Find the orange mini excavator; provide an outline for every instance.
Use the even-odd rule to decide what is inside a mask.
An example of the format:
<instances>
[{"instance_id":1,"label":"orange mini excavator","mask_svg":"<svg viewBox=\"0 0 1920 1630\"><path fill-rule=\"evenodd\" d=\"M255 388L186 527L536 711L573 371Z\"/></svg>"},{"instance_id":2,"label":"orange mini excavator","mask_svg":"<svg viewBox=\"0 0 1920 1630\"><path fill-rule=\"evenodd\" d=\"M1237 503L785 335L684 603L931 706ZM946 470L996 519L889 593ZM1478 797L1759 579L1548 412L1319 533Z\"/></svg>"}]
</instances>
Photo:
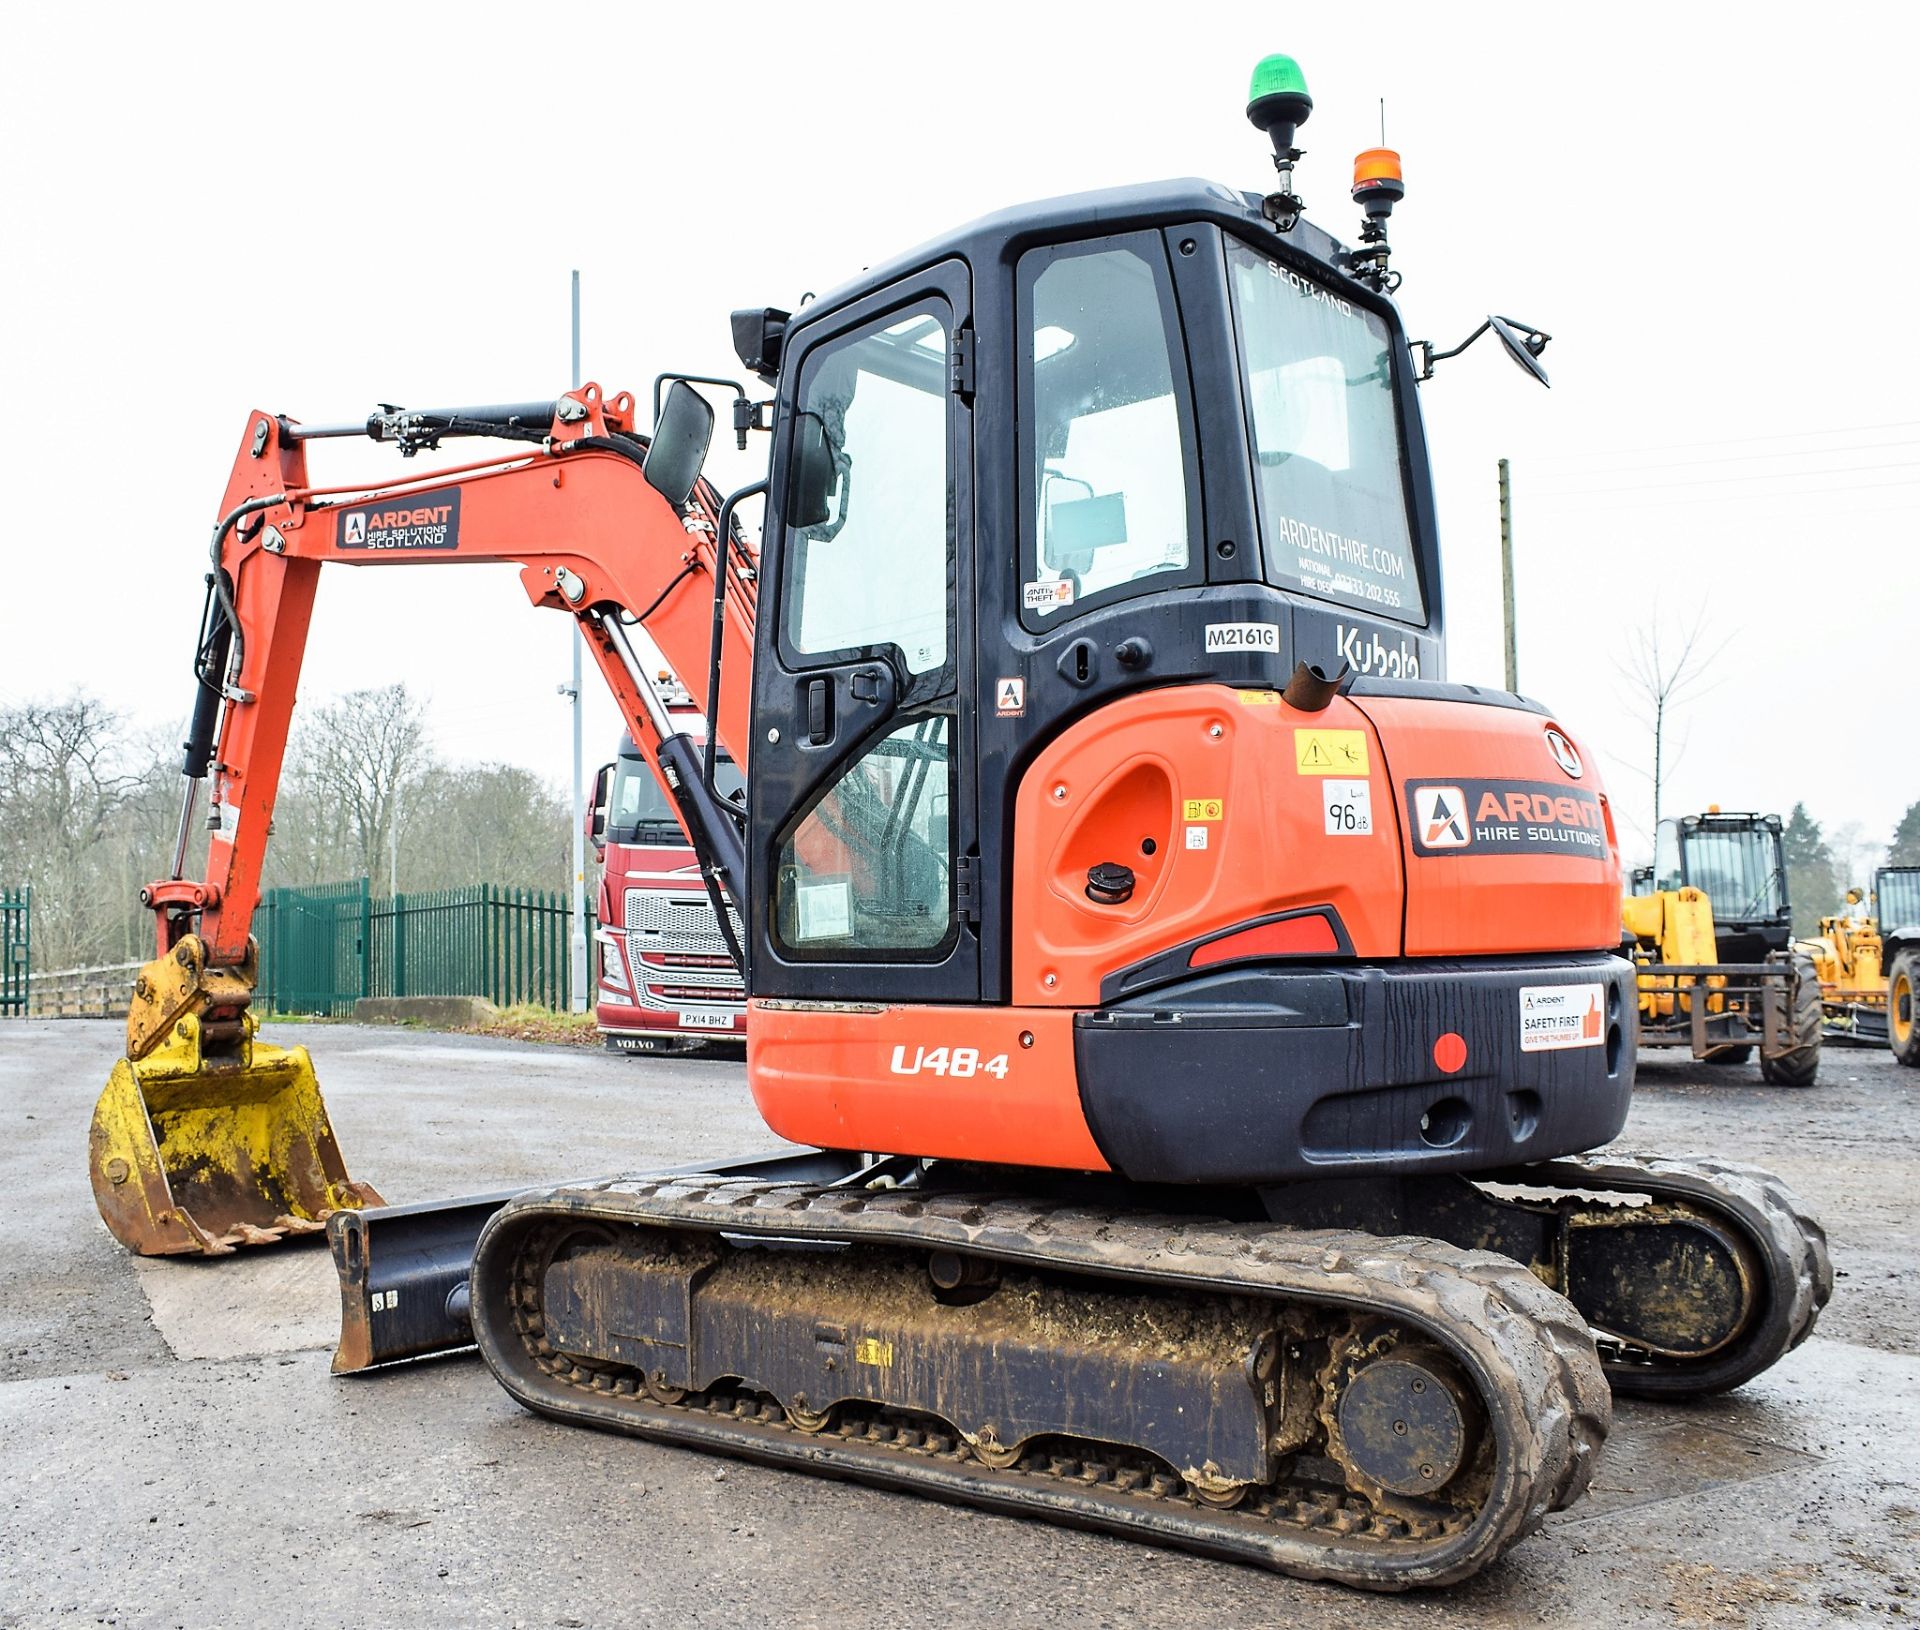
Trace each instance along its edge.
<instances>
[{"instance_id":1,"label":"orange mini excavator","mask_svg":"<svg viewBox=\"0 0 1920 1630\"><path fill-rule=\"evenodd\" d=\"M1266 196L1183 180L1012 208L873 269L798 311L735 313L735 348L774 395L736 402L735 429L772 432L769 479L724 500L699 477L714 414L681 378L641 434L631 398L586 386L547 403L376 415L339 428L250 416L217 524L187 778L212 785L210 870L150 887L160 935L95 1132L94 1177L109 1224L140 1250L220 1250L340 1215L346 1240L369 1192L348 1182L304 1059L256 1040L249 930L314 588L322 566L514 560L533 603L572 615L701 854L709 889L741 905L737 951L751 999L747 1080L768 1126L816 1155L543 1189L491 1206L470 1263L471 1340L516 1399L558 1418L1388 1589L1463 1579L1585 1489L1611 1417L1610 1387L1671 1398L1739 1385L1805 1337L1832 1284L1821 1234L1773 1178L1716 1165L1584 1157L1624 1124L1634 1065L1634 967L1618 954L1620 881L1608 800L1569 728L1532 700L1445 679L1440 561L1416 385L1446 355L1403 331L1385 225L1402 188L1395 154L1361 155L1357 248L1307 221L1291 183L1309 97L1291 60L1265 61L1248 112L1274 146L1279 184ZM458 437L507 439L500 456L350 489L312 483L308 443L349 432L424 453ZM674 728L633 648L646 630L713 721L703 748ZM1484 324L1531 373L1546 335L1494 317ZM744 807L715 791L715 743L750 771ZM748 546L735 507L764 495L762 543Z\"/></svg>"}]
</instances>

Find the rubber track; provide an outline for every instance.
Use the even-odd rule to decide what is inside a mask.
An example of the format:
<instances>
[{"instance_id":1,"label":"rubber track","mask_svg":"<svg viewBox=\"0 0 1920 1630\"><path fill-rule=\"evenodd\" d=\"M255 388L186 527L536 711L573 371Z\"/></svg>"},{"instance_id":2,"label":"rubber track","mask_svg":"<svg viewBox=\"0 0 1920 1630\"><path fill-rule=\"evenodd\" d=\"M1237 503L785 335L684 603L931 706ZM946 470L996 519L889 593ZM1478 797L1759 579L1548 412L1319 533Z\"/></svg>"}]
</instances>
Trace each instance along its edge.
<instances>
[{"instance_id":1,"label":"rubber track","mask_svg":"<svg viewBox=\"0 0 1920 1630\"><path fill-rule=\"evenodd\" d=\"M1357 1231L1301 1230L1054 1205L1022 1198L637 1178L524 1194L491 1219L476 1248L473 1266L474 1331L484 1359L507 1390L529 1408L552 1417L1026 1514L1267 1566L1290 1575L1387 1590L1452 1583L1475 1573L1587 1489L1611 1420L1611 1397L1588 1329L1571 1304L1509 1258L1426 1239L1385 1239ZM1334 1520L1277 1497L1258 1510L1217 1511L1192 1502L1092 1487L1032 1462L999 1472L961 1454L941 1458L799 1432L747 1404L718 1418L691 1398L678 1407L608 1391L608 1376L555 1357L545 1340L531 1263L553 1224L598 1222L914 1249L950 1248L1023 1266L1364 1313L1429 1332L1473 1380L1494 1427L1496 1451L1485 1505L1437 1540L1412 1536L1404 1523Z\"/></svg>"},{"instance_id":2,"label":"rubber track","mask_svg":"<svg viewBox=\"0 0 1920 1630\"><path fill-rule=\"evenodd\" d=\"M1707 1395L1728 1390L1756 1377L1807 1338L1834 1290L1834 1277L1824 1231L1781 1178L1763 1169L1729 1162L1590 1155L1552 1162L1515 1174L1518 1181L1537 1182L1545 1175L1559 1186L1638 1192L1703 1208L1734 1224L1750 1240L1765 1266L1764 1304L1736 1346L1696 1361L1655 1360L1626 1353L1615 1354L1601 1341L1607 1377L1617 1393L1658 1398Z\"/></svg>"}]
</instances>

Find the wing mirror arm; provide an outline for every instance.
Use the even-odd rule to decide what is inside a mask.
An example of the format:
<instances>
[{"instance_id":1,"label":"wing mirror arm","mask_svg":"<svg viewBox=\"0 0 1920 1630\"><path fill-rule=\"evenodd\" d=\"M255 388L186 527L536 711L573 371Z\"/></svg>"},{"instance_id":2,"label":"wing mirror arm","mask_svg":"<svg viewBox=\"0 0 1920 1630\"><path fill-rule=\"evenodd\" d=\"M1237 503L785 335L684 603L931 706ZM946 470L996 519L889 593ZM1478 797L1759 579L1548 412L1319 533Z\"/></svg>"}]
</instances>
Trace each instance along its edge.
<instances>
[{"instance_id":1,"label":"wing mirror arm","mask_svg":"<svg viewBox=\"0 0 1920 1630\"><path fill-rule=\"evenodd\" d=\"M1545 387L1551 383L1537 359L1553 336L1515 319L1490 314L1465 340L1451 349L1436 350L1432 341L1411 341L1409 346L1417 365L1417 383L1432 378L1436 362L1460 355L1490 330L1496 334L1510 357L1526 372Z\"/></svg>"}]
</instances>

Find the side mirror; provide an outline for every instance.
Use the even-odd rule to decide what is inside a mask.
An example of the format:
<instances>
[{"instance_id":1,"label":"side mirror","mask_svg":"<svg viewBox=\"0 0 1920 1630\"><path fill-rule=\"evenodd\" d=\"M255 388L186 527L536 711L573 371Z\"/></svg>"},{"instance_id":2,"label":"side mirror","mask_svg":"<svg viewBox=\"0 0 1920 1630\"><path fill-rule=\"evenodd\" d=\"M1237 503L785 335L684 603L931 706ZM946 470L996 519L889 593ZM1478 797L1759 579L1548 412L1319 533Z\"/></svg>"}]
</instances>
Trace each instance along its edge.
<instances>
[{"instance_id":1,"label":"side mirror","mask_svg":"<svg viewBox=\"0 0 1920 1630\"><path fill-rule=\"evenodd\" d=\"M839 482L834 451L820 414L802 411L795 416L790 460L786 518L788 525L801 530L826 527L834 518L834 500Z\"/></svg>"},{"instance_id":2,"label":"side mirror","mask_svg":"<svg viewBox=\"0 0 1920 1630\"><path fill-rule=\"evenodd\" d=\"M601 766L596 773L584 823L586 838L593 848L597 858L604 858L609 796L616 765L610 762Z\"/></svg>"},{"instance_id":3,"label":"side mirror","mask_svg":"<svg viewBox=\"0 0 1920 1630\"><path fill-rule=\"evenodd\" d=\"M694 388L679 379L668 390L643 463L643 478L677 509L688 501L700 474L711 440L714 421L713 408Z\"/></svg>"},{"instance_id":4,"label":"side mirror","mask_svg":"<svg viewBox=\"0 0 1920 1630\"><path fill-rule=\"evenodd\" d=\"M1544 386L1551 385L1546 372L1537 359L1550 337L1537 330L1528 329L1524 338L1510 321L1499 316L1489 315L1488 322L1510 357L1526 372Z\"/></svg>"}]
</instances>

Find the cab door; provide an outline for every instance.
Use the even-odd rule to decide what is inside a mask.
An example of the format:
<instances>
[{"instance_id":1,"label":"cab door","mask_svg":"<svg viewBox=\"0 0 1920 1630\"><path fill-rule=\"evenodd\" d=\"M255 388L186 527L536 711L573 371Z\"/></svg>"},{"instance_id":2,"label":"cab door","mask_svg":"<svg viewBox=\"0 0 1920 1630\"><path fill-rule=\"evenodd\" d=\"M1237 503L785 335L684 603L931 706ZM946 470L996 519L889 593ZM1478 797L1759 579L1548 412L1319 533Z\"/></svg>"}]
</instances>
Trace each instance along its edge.
<instances>
[{"instance_id":1,"label":"cab door","mask_svg":"<svg viewBox=\"0 0 1920 1630\"><path fill-rule=\"evenodd\" d=\"M972 887L976 851L974 718L960 703L974 687L972 427L963 362L971 345L969 283L964 265L948 261L793 330L783 365L783 428L772 474L755 668L749 935L753 995L826 1000L973 1001L979 998L979 928Z\"/></svg>"}]
</instances>

